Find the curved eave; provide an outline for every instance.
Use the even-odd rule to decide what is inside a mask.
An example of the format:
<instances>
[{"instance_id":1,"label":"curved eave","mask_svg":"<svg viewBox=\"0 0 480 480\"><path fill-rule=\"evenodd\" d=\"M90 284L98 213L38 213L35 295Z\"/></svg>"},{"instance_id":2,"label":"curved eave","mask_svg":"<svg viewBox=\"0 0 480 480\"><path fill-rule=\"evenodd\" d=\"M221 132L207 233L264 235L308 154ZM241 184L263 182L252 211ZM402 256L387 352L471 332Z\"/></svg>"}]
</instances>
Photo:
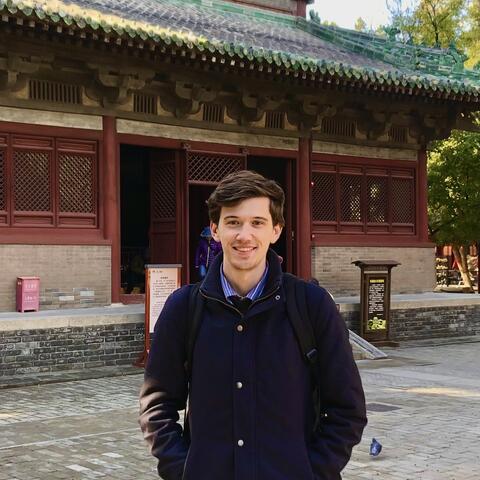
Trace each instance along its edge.
<instances>
[{"instance_id":1,"label":"curved eave","mask_svg":"<svg viewBox=\"0 0 480 480\"><path fill-rule=\"evenodd\" d=\"M413 75L394 70L385 71L357 67L281 52L212 40L189 33L174 31L145 23L130 21L125 19L96 12L100 18L95 19L89 12L78 8L78 12L57 11L47 8L42 8L30 0L15 3L11 0L0 0L0 13L4 22L13 17L20 26L26 22L28 27L35 28L38 24L54 26L58 34L101 37L103 42L131 47L142 48L189 51L200 55L202 60L231 66L255 70L324 83L334 83L365 88L370 91L391 92L404 95L418 96L472 103L480 103L480 85L440 77ZM48 2L54 5L60 2ZM72 11L75 6L68 6Z\"/></svg>"}]
</instances>

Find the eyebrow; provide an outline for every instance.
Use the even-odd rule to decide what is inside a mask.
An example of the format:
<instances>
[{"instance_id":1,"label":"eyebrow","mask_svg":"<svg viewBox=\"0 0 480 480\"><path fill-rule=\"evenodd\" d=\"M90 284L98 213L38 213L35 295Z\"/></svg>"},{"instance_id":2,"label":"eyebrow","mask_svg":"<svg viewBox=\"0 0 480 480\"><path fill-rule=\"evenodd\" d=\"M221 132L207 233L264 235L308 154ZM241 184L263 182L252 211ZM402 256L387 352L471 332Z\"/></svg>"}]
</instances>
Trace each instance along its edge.
<instances>
[{"instance_id":1,"label":"eyebrow","mask_svg":"<svg viewBox=\"0 0 480 480\"><path fill-rule=\"evenodd\" d=\"M224 220L235 219L241 218L240 217L232 215L230 215L225 217L224 216ZM265 217L257 216L252 218L256 220L262 220L267 221L269 220Z\"/></svg>"}]
</instances>

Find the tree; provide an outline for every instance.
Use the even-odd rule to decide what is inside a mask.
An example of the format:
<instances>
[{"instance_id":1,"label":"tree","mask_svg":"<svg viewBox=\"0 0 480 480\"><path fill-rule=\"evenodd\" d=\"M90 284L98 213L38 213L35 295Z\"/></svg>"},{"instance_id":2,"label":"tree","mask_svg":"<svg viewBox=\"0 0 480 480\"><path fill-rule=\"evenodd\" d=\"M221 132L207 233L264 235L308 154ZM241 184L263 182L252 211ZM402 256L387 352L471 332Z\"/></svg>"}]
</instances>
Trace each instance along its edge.
<instances>
[{"instance_id":1,"label":"tree","mask_svg":"<svg viewBox=\"0 0 480 480\"><path fill-rule=\"evenodd\" d=\"M412 8L409 6L404 4L402 0L386 0L386 5L390 15L390 25L387 27L393 31L398 30L397 36L399 40L405 42L403 43L413 42L414 38L415 25L415 21Z\"/></svg>"},{"instance_id":2,"label":"tree","mask_svg":"<svg viewBox=\"0 0 480 480\"><path fill-rule=\"evenodd\" d=\"M462 23L465 12L466 0L421 0L413 14L415 22L415 36L416 40L427 45L431 45L437 47L447 47L458 40L461 32Z\"/></svg>"},{"instance_id":3,"label":"tree","mask_svg":"<svg viewBox=\"0 0 480 480\"><path fill-rule=\"evenodd\" d=\"M356 21L354 27L355 30L361 32L367 32L368 30L367 25L365 21L362 17L358 17Z\"/></svg>"},{"instance_id":4,"label":"tree","mask_svg":"<svg viewBox=\"0 0 480 480\"><path fill-rule=\"evenodd\" d=\"M469 57L465 64L469 68L473 68L477 69L480 68L480 1L476 0L471 0L470 4L468 8L468 13L466 21L466 30L461 35L461 40L468 56Z\"/></svg>"},{"instance_id":5,"label":"tree","mask_svg":"<svg viewBox=\"0 0 480 480\"><path fill-rule=\"evenodd\" d=\"M428 158L429 227L431 238L438 244L452 244L452 249L465 285L473 291L471 280L468 272L467 257L468 246L480 240L480 170L478 166L480 155L480 134L458 131L454 131L447 140L432 143Z\"/></svg>"},{"instance_id":6,"label":"tree","mask_svg":"<svg viewBox=\"0 0 480 480\"><path fill-rule=\"evenodd\" d=\"M451 244L464 284L473 291L467 264L467 247L473 243L480 241L480 170L478 166L478 160L480 153L480 134L455 130L447 140L435 142L428 146L429 210L429 227L431 238L438 244ZM472 66L480 60L480 0L417 0L413 7L406 7L401 0L386 0L391 17L390 31L398 30L397 39L422 44L433 47L448 47L453 43L461 50L467 51L474 58L470 60ZM464 15L468 8L468 18Z\"/></svg>"},{"instance_id":7,"label":"tree","mask_svg":"<svg viewBox=\"0 0 480 480\"><path fill-rule=\"evenodd\" d=\"M402 0L386 0L387 7L390 13L391 27L398 29L398 39L401 41L422 44L429 46L447 48L450 44L459 40L462 29L466 11L467 0L420 0L412 6L405 5Z\"/></svg>"}]
</instances>

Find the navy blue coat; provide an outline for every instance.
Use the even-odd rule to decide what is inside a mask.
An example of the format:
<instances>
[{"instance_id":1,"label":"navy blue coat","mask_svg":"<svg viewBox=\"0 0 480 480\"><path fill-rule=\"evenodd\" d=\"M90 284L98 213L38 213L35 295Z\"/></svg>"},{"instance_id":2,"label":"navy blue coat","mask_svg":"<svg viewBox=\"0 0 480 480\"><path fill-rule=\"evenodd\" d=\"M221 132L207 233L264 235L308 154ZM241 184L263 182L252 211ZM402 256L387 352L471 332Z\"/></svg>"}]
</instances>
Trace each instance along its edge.
<instances>
[{"instance_id":1,"label":"navy blue coat","mask_svg":"<svg viewBox=\"0 0 480 480\"><path fill-rule=\"evenodd\" d=\"M254 301L244 316L225 301L218 273L223 256L216 257L199 293L205 296L204 318L196 340L193 358L189 402L190 439L182 433L178 412L185 408L189 389L185 370L186 352L185 344L188 306L189 286L182 287L170 296L157 322L140 398L140 424L153 454L158 460L158 472L164 480L337 480L350 457L353 446L359 442L366 423L365 400L360 378L352 354L345 325L328 293L318 286L307 284L307 296L310 318L313 323L319 352L318 365L322 408L326 413L319 431L312 433L313 415L311 373L303 358L287 315L280 263L277 256L270 250L268 257L270 267L267 283L261 298Z\"/></svg>"}]
</instances>

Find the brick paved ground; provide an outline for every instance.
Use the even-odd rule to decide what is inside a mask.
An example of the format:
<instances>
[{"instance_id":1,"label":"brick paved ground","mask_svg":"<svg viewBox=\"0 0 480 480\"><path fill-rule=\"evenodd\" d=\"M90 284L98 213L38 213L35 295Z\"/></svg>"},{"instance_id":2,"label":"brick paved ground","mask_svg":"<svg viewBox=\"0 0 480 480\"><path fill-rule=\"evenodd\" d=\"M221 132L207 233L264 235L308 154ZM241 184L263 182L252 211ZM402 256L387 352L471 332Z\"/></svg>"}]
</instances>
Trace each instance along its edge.
<instances>
[{"instance_id":1,"label":"brick paved ground","mask_svg":"<svg viewBox=\"0 0 480 480\"><path fill-rule=\"evenodd\" d=\"M456 345L402 348L391 361L361 363L361 371L370 408L369 422L363 442L356 448L352 459L344 474L344 480L480 480L480 435L478 419L480 411L480 371L477 364L480 342ZM136 423L137 397L142 375L84 380L0 390L0 480L120 479L143 480L156 478L154 460L149 457ZM373 435L384 444L384 450L378 458L370 458L367 451Z\"/></svg>"}]
</instances>

